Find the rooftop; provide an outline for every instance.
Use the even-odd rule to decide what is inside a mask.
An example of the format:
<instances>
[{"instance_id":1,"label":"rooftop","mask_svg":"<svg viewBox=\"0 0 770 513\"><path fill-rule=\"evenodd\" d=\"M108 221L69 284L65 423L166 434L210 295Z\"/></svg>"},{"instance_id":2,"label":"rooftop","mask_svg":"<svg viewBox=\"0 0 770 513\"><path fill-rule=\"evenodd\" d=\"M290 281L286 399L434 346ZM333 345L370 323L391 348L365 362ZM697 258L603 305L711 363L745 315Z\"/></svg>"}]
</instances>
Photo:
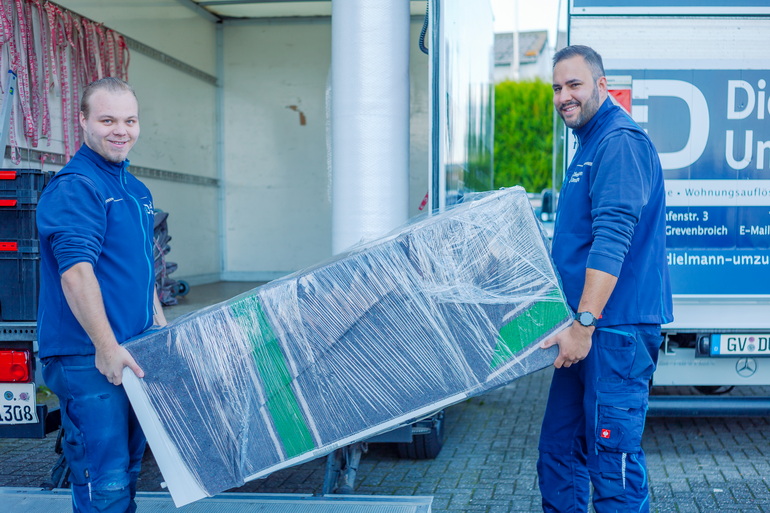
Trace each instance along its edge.
<instances>
[{"instance_id":1,"label":"rooftop","mask_svg":"<svg viewBox=\"0 0 770 513\"><path fill-rule=\"evenodd\" d=\"M519 60L520 64L529 64L537 62L540 55L546 47L548 36L547 30L519 32ZM499 33L495 35L495 66L510 66L513 62L513 33Z\"/></svg>"}]
</instances>

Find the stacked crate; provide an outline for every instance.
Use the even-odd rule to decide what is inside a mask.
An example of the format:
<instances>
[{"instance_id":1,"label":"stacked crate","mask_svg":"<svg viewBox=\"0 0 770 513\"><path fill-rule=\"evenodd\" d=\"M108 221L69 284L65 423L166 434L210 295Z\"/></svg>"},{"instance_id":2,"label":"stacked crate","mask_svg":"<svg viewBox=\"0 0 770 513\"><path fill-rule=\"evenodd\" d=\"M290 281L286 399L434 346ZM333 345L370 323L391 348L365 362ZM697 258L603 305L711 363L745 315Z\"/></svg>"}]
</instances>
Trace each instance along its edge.
<instances>
[{"instance_id":1,"label":"stacked crate","mask_svg":"<svg viewBox=\"0 0 770 513\"><path fill-rule=\"evenodd\" d=\"M36 320L40 271L39 266L40 258L38 237L35 219L37 204L43 189L54 173L31 169L0 169L0 321L7 322L32 321Z\"/></svg>"},{"instance_id":2,"label":"stacked crate","mask_svg":"<svg viewBox=\"0 0 770 513\"><path fill-rule=\"evenodd\" d=\"M36 219L36 208L42 192L54 173L31 169L0 169L0 389L4 400L0 420L0 438L44 438L47 430L48 410L46 404L38 404L34 397L37 384L35 358L36 323L40 274L40 257ZM51 425L58 423L56 419L51 418Z\"/></svg>"}]
</instances>

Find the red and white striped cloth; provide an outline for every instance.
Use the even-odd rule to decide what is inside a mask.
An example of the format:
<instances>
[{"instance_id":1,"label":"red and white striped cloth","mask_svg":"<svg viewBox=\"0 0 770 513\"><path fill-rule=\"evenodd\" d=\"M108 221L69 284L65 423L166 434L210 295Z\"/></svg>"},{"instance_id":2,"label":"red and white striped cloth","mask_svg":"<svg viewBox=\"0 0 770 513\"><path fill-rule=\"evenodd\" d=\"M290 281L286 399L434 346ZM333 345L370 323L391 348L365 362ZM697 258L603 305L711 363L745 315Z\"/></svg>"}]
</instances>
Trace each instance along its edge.
<instances>
[{"instance_id":1,"label":"red and white striped cloth","mask_svg":"<svg viewBox=\"0 0 770 513\"><path fill-rule=\"evenodd\" d=\"M17 75L16 103L12 112L8 143L11 147L14 162L20 163L19 147L36 148L42 138L50 147L52 132L51 112L60 109L65 160L69 159L81 145L81 135L78 121L80 97L85 86L96 79L112 76L128 80L129 51L123 36L99 23L71 12L53 3L39 0L0 0L0 67L3 93L7 85L7 70L13 70ZM17 134L23 134L24 142L17 141Z\"/></svg>"}]
</instances>

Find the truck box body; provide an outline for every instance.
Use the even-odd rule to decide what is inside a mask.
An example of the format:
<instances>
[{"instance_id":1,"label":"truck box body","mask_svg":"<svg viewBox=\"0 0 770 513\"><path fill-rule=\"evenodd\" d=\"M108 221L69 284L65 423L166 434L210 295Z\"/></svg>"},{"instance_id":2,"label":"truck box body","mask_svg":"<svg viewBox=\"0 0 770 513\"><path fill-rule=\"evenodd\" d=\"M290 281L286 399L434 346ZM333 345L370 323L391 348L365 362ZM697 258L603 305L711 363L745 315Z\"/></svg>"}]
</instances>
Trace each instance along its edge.
<instances>
[{"instance_id":1,"label":"truck box body","mask_svg":"<svg viewBox=\"0 0 770 513\"><path fill-rule=\"evenodd\" d=\"M602 55L611 94L650 135L659 152L666 179L668 259L675 301L674 321L663 328L666 338L654 385L726 386L770 384L769 360L760 357L770 356L770 127L770 95L770 58L765 47L770 26L770 2L696 1L654 2L610 2L595 0L570 1L568 43L589 45Z\"/></svg>"}]
</instances>

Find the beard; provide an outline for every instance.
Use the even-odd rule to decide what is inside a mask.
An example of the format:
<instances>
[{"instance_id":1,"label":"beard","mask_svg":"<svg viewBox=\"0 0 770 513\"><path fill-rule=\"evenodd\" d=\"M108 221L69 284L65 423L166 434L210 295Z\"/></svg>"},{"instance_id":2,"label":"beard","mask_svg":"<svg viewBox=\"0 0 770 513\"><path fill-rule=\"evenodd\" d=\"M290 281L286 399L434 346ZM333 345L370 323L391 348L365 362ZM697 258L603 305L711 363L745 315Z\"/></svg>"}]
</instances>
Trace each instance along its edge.
<instances>
[{"instance_id":1,"label":"beard","mask_svg":"<svg viewBox=\"0 0 770 513\"><path fill-rule=\"evenodd\" d=\"M582 127L594 116L601 106L599 91L597 87L595 86L590 98L585 103L571 102L565 105L566 106L576 104L580 105L580 111L579 115L570 121L566 120L560 108L559 113L564 121L566 126L574 130Z\"/></svg>"}]
</instances>

